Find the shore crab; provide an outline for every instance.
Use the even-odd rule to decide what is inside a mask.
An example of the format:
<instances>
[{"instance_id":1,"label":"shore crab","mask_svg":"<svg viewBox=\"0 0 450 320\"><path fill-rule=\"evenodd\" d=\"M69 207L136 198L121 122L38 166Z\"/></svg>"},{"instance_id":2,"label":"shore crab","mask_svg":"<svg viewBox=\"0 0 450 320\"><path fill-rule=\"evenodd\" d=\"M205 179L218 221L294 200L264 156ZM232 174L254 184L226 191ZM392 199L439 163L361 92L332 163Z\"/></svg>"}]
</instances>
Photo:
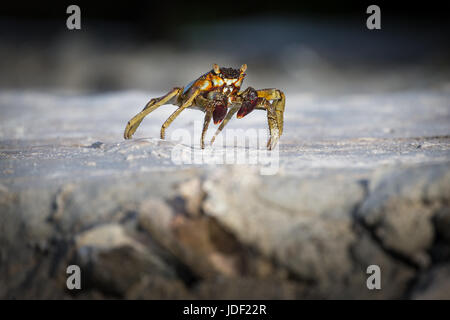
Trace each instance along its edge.
<instances>
[{"instance_id":1,"label":"shore crab","mask_svg":"<svg viewBox=\"0 0 450 320\"><path fill-rule=\"evenodd\" d=\"M182 111L188 108L202 110L205 114L200 144L203 150L205 146L204 139L211 120L216 124L220 124L212 139L211 144L237 111L237 118L242 118L254 110L266 110L270 135L267 145L267 149L272 150L276 145L283 131L283 117L285 105L285 95L280 89L264 89L256 90L250 87L240 92L240 88L246 75L247 64L242 65L239 69L220 67L215 63L212 69L184 87L175 87L162 97L151 99L141 112L128 121L124 134L124 139L130 139L137 129L144 118L150 113L165 104L171 104L179 106L162 125L160 134L161 139L165 139L165 130Z\"/></svg>"}]
</instances>

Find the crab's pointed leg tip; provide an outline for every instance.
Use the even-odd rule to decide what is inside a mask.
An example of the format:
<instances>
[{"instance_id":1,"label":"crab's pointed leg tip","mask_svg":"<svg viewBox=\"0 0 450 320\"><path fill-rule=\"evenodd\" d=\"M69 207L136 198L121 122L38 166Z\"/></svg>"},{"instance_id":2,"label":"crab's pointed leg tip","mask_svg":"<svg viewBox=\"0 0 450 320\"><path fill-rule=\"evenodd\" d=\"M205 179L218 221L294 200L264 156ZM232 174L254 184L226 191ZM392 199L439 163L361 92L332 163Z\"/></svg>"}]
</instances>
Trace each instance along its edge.
<instances>
[{"instance_id":1,"label":"crab's pointed leg tip","mask_svg":"<svg viewBox=\"0 0 450 320\"><path fill-rule=\"evenodd\" d=\"M277 145L278 142L276 142L270 145L270 150L274 150Z\"/></svg>"}]
</instances>

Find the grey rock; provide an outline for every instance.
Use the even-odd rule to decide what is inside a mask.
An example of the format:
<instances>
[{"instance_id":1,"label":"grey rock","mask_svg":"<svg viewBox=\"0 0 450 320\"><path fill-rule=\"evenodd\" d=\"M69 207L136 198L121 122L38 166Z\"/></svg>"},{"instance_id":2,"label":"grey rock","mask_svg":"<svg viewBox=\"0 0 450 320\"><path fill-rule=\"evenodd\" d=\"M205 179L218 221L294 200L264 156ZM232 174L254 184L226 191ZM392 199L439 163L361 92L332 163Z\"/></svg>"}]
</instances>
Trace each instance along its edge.
<instances>
[{"instance_id":1,"label":"grey rock","mask_svg":"<svg viewBox=\"0 0 450 320\"><path fill-rule=\"evenodd\" d=\"M308 297L308 291L306 286L293 281L277 279L276 278L261 280L257 278L240 278L225 279L221 278L210 281L204 281L194 288L195 296L200 299L242 299L246 300L259 299L295 299Z\"/></svg>"},{"instance_id":2,"label":"grey rock","mask_svg":"<svg viewBox=\"0 0 450 320\"><path fill-rule=\"evenodd\" d=\"M354 243L351 249L354 264L353 271L348 278L347 284L354 290L347 290L343 288L341 292L335 292L335 298L342 297L342 292L350 292L348 298L357 299L403 299L407 298L407 293L411 284L415 279L416 275L416 270L411 266L387 253L380 244L372 239L370 234L360 226L355 228L358 240ZM373 265L380 267L381 285L381 289L368 290L366 282L370 274L367 273L367 268Z\"/></svg>"},{"instance_id":3,"label":"grey rock","mask_svg":"<svg viewBox=\"0 0 450 320\"><path fill-rule=\"evenodd\" d=\"M448 91L394 92L333 97L290 92L285 117L285 131L278 151L272 153L277 173L271 176L260 175L262 165L224 165L175 163L172 158L173 149L200 153L197 139L190 144L180 144L168 134L168 140L158 140L160 126L171 112L170 107L159 109L144 121L132 140L122 140L124 125L150 98L161 93L130 92L84 97L34 92L1 92L0 97L0 289L0 298L56 298L60 299L105 298L151 299L166 298L336 298L369 299L405 298L428 295L449 277L447 273L439 271L439 281L426 275L440 265L447 266L450 258L449 207L449 122ZM76 293L66 290L66 267L74 262L82 266L84 289ZM265 114L256 112L243 121L230 121L229 129L267 129ZM379 264L382 274L382 290L367 290L367 265ZM200 114L190 109L177 119L176 125L192 131ZM235 147L228 143L212 147L220 152L226 147L248 154L251 149Z\"/></svg>"},{"instance_id":4,"label":"grey rock","mask_svg":"<svg viewBox=\"0 0 450 320\"><path fill-rule=\"evenodd\" d=\"M351 270L351 259L349 255L349 247L356 239L351 226L351 211L363 199L364 193L361 185L344 177L333 177L325 179L294 179L274 177L265 179L245 167L234 167L227 170L217 171L214 176L204 182L204 187L206 194L204 209L206 214L212 216L232 232L241 241L247 245L256 248L265 256L275 258L277 262L285 266L302 279L321 282L326 285L335 278L340 278ZM319 196L317 190L323 191Z\"/></svg>"},{"instance_id":5,"label":"grey rock","mask_svg":"<svg viewBox=\"0 0 450 320\"><path fill-rule=\"evenodd\" d=\"M149 199L144 201L139 209L139 226L149 234L160 245L173 255L197 277L206 278L214 278L218 276L234 277L241 274L248 268L258 268L265 263L255 256L253 261L243 255L242 246L213 219L196 214L195 218L176 213L168 205L156 199Z\"/></svg>"},{"instance_id":6,"label":"grey rock","mask_svg":"<svg viewBox=\"0 0 450 320\"><path fill-rule=\"evenodd\" d=\"M412 298L420 300L434 300L441 299L450 300L450 264L442 264L434 267L420 277L412 292Z\"/></svg>"},{"instance_id":7,"label":"grey rock","mask_svg":"<svg viewBox=\"0 0 450 320\"><path fill-rule=\"evenodd\" d=\"M425 267L430 263L427 251L431 247L435 234L432 218L436 211L448 206L450 195L450 167L447 163L439 165L424 165L407 168L391 168L387 170L381 170L375 173L369 184L369 194L357 214L372 231L385 247L401 254L420 266Z\"/></svg>"},{"instance_id":8,"label":"grey rock","mask_svg":"<svg viewBox=\"0 0 450 320\"><path fill-rule=\"evenodd\" d=\"M450 206L449 204L445 204L439 209L438 209L434 216L435 225L436 229L437 236L441 237L446 243L450 244Z\"/></svg>"}]
</instances>

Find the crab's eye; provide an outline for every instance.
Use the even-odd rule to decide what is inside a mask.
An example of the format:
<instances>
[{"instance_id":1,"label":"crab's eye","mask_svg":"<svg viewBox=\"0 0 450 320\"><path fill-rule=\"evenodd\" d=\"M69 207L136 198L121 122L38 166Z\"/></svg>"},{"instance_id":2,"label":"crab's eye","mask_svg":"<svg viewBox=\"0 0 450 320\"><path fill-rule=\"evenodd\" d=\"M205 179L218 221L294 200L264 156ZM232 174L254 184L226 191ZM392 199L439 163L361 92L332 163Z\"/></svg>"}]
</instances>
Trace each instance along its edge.
<instances>
[{"instance_id":1,"label":"crab's eye","mask_svg":"<svg viewBox=\"0 0 450 320\"><path fill-rule=\"evenodd\" d=\"M218 75L222 73L221 72L219 66L217 64L213 64L213 68L214 72Z\"/></svg>"}]
</instances>

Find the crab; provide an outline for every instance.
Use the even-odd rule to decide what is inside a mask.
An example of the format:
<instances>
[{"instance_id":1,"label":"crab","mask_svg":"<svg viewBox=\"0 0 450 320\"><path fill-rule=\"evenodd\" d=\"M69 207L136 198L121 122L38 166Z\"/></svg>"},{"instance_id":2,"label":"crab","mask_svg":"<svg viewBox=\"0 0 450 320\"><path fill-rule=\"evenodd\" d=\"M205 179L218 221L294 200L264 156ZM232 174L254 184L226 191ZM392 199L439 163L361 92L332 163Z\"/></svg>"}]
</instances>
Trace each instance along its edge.
<instances>
[{"instance_id":1,"label":"crab","mask_svg":"<svg viewBox=\"0 0 450 320\"><path fill-rule=\"evenodd\" d=\"M215 125L220 124L210 142L211 146L216 138L237 111L237 118L242 118L254 110L266 110L270 137L267 143L267 149L272 150L276 145L283 131L283 119L285 104L285 94L280 90L276 88L256 90L252 86L240 92L240 88L246 75L247 65L243 64L239 69L220 67L214 63L212 69L184 87L175 87L162 97L151 99L141 112L128 121L124 133L124 139L130 139L146 116L163 105L170 104L179 106L162 125L160 135L161 139L165 139L165 131L173 121L184 110L188 108L202 110L205 114L200 144L203 150L205 146L205 136L212 118Z\"/></svg>"}]
</instances>

